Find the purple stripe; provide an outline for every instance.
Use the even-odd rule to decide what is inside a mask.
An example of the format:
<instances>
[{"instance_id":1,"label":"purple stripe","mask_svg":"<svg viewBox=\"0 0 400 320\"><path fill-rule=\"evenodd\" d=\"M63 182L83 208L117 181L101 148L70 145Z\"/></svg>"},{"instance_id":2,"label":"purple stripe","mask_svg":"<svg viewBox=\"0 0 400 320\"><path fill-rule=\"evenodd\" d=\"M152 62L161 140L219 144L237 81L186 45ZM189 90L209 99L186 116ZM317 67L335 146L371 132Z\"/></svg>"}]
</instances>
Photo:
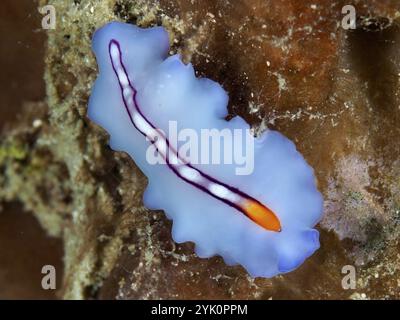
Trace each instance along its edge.
<instances>
[{"instance_id":1,"label":"purple stripe","mask_svg":"<svg viewBox=\"0 0 400 320\"><path fill-rule=\"evenodd\" d=\"M203 177L212 182L220 185L248 200L253 201L263 206L265 206L262 203L245 193L236 188L219 181L216 179L204 173L182 159L177 151L172 148L167 138L161 134L159 130L148 120L142 112L136 98L137 91L131 83L126 69L122 59L122 51L119 42L113 38L109 43L109 55L113 69L117 77L121 92L122 99L126 110L133 125L141 134L147 138L146 134L139 129L135 124L130 110L123 94L123 87L121 83L111 55L111 45L114 44L118 47L120 63L128 80L129 86L133 92L133 103L136 110L149 125L163 136L167 145L167 150L173 150L177 157L179 159L184 162L187 166L197 171ZM183 177L179 173L168 160L168 156L169 152L167 151L167 155L165 157L166 163L171 170L181 179L206 193L215 198L236 209L253 221L241 207L230 201L219 197L210 192L207 188ZM150 141L153 144L157 141Z\"/></svg>"}]
</instances>

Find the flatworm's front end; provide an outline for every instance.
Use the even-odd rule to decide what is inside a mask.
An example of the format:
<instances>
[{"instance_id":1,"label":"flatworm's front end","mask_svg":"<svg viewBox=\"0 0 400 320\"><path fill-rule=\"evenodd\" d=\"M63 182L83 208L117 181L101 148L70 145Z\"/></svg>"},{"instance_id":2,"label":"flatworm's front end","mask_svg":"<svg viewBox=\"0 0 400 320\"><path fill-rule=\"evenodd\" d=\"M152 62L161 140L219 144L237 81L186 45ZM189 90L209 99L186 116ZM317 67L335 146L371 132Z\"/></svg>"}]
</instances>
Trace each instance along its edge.
<instances>
[{"instance_id":1,"label":"flatworm's front end","mask_svg":"<svg viewBox=\"0 0 400 320\"><path fill-rule=\"evenodd\" d=\"M178 56L166 57L169 47L167 34L163 28L140 29L132 25L113 22L98 30L93 38L93 47L100 69L89 103L89 117L109 132L111 148L128 152L150 181L144 196L145 205L151 209L162 209L173 222L173 239L178 242L193 241L196 245L196 252L201 257L222 256L229 265L240 264L246 268L251 275L269 277L292 270L298 266L319 247L318 232L312 229L320 218L322 211L322 198L316 187L313 172L291 142L278 132L268 131L258 138L252 136L247 124L239 117L226 121L227 94L219 85L207 79L196 79L192 66L183 64ZM233 151L243 147L243 141L251 141L254 148L252 156L253 170L245 175L237 175L237 165L230 162L221 162L217 164L191 162L189 157L181 153L184 142L178 139L171 139L171 122L175 123L179 133L189 129L200 137L202 130L233 133L240 130L245 140L233 141ZM149 151L156 153L164 162L151 164L148 157ZM203 155L205 151L199 147L195 151Z\"/></svg>"},{"instance_id":2,"label":"flatworm's front end","mask_svg":"<svg viewBox=\"0 0 400 320\"><path fill-rule=\"evenodd\" d=\"M246 214L248 216L255 222L267 230L275 231L276 232L281 232L281 227L280 222L276 215L267 207L261 204L257 201L251 200L245 200L243 204L243 210Z\"/></svg>"}]
</instances>

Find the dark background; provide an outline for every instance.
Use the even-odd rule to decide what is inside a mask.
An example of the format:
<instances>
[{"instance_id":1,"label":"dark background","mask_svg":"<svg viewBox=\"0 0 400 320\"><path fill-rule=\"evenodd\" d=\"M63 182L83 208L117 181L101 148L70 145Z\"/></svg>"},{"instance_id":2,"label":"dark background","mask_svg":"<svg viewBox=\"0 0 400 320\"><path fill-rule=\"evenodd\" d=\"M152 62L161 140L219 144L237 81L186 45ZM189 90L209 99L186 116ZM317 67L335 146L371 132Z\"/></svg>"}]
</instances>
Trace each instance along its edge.
<instances>
[{"instance_id":1,"label":"dark background","mask_svg":"<svg viewBox=\"0 0 400 320\"><path fill-rule=\"evenodd\" d=\"M42 101L45 97L45 87L43 79L44 58L46 34L41 28L41 16L38 12L36 2L31 0L5 0L1 1L0 22L1 43L0 48L0 129L2 136L6 135L10 124L17 121L24 102L33 101ZM60 280L62 273L62 244L61 240L48 237L32 214L25 212L19 203L0 203L0 299L52 299L57 297L57 291L41 289L41 280L43 276L41 272L42 266L47 264L54 265L57 271L57 279Z\"/></svg>"}]
</instances>

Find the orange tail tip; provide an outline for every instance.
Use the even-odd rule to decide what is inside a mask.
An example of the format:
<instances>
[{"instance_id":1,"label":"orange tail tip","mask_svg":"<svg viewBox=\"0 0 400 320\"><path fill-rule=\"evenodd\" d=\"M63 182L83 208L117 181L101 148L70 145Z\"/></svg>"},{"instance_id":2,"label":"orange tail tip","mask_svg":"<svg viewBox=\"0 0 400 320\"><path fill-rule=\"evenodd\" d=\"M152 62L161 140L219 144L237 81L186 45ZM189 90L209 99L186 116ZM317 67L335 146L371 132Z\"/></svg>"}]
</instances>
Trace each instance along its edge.
<instances>
[{"instance_id":1,"label":"orange tail tip","mask_svg":"<svg viewBox=\"0 0 400 320\"><path fill-rule=\"evenodd\" d=\"M271 210L265 206L255 201L249 200L244 203L243 208L249 218L251 218L253 221L267 230L277 232L281 232L281 225L279 220L275 214Z\"/></svg>"}]
</instances>

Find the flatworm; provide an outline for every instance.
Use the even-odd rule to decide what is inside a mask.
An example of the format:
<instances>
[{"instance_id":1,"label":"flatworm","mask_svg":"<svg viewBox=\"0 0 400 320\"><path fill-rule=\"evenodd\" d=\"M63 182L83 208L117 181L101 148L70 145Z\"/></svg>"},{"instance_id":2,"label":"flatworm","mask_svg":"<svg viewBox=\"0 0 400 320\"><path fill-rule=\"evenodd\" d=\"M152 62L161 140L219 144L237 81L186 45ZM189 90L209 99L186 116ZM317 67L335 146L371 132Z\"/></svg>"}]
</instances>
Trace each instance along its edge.
<instances>
[{"instance_id":1,"label":"flatworm","mask_svg":"<svg viewBox=\"0 0 400 320\"><path fill-rule=\"evenodd\" d=\"M196 253L201 257L222 256L228 265L242 264L252 276L270 277L296 268L319 247L318 232L312 228L320 219L322 212L322 198L316 187L313 172L289 140L277 132L268 131L258 138L253 137L247 124L239 117L226 121L227 94L219 85L207 79L196 79L192 65L183 65L178 55L166 58L169 48L168 33L161 27L142 29L132 25L113 22L96 31L93 40L93 47L99 66L100 73L90 97L88 114L91 119L106 129L111 135L110 144L113 149L127 151L150 181L144 195L145 205L151 209L162 209L173 222L173 239L178 242L193 241L196 245ZM179 129L179 136L189 136L187 131L201 136L202 130L214 130L234 135L238 129L241 134L238 139L203 149L191 140L186 145L184 139L171 139L171 122ZM193 163L191 155L182 154L183 147L189 145L194 154L200 153L201 157L211 149L225 160L227 145L235 156L243 150L253 151L245 155L251 160L250 170L244 170L245 174L238 174L238 164L229 161ZM153 163L148 159L151 153L163 161Z\"/></svg>"}]
</instances>

